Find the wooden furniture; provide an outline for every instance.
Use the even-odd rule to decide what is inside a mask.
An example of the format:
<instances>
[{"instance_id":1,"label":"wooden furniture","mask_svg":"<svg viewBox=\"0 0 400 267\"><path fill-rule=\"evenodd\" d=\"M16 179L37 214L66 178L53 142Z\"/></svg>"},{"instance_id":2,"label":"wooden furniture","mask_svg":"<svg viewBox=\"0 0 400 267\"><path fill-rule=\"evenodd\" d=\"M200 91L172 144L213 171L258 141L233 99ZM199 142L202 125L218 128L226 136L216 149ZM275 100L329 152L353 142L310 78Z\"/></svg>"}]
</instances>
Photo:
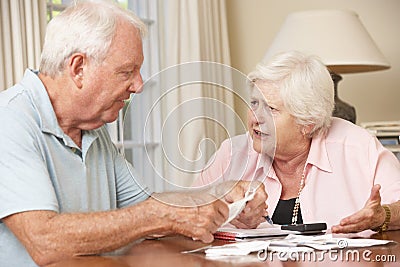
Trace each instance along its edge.
<instances>
[{"instance_id":1,"label":"wooden furniture","mask_svg":"<svg viewBox=\"0 0 400 267\"><path fill-rule=\"evenodd\" d=\"M300 260L296 261L281 261L275 257L271 260L261 261L257 258L257 253L241 257L236 256L225 260L211 260L206 258L203 252L187 254L181 254L182 251L198 248L206 245L206 244L183 237L179 236L167 237L155 240L144 240L133 244L118 256L93 256L77 257L73 259L50 265L52 267L132 267L136 266L145 267L157 267L161 266L166 267L201 267L254 266L282 266L286 267L307 266L343 266L347 267L358 266L398 266L400 261L400 230L398 231L390 231L385 233L372 235L371 238L393 240L399 242L390 244L383 246L379 246L357 249L358 252L346 253L346 250L341 250L334 254L330 255L326 254L322 259L313 260L312 262ZM226 243L225 241L217 240L212 245L218 245ZM359 261L357 258L357 253L359 256Z\"/></svg>"}]
</instances>

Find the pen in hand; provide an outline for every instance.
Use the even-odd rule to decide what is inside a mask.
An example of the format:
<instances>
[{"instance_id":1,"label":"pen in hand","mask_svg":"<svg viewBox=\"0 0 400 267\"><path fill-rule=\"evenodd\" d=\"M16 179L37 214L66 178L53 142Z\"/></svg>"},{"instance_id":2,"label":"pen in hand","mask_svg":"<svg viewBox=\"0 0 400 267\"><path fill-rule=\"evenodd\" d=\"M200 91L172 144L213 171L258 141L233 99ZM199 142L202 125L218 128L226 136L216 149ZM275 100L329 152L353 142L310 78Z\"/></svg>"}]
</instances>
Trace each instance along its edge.
<instances>
[{"instance_id":1,"label":"pen in hand","mask_svg":"<svg viewBox=\"0 0 400 267\"><path fill-rule=\"evenodd\" d=\"M269 224L272 225L273 225L273 222L269 215L268 215L264 216L264 217Z\"/></svg>"}]
</instances>

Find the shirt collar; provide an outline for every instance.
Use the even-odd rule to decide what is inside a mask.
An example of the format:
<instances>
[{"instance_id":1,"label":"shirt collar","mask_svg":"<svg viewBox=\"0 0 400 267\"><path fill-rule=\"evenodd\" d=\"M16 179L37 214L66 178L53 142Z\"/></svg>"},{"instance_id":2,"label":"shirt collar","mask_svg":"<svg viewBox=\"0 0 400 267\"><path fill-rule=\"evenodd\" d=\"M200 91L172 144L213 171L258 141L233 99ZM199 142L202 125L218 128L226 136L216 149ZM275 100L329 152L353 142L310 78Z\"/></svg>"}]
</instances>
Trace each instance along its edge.
<instances>
[{"instance_id":1,"label":"shirt collar","mask_svg":"<svg viewBox=\"0 0 400 267\"><path fill-rule=\"evenodd\" d=\"M50 133L62 139L64 134L58 123L58 122L52 105L46 90L41 80L39 79L37 71L29 70L29 69L25 71L24 77L21 82L21 84L28 92L31 98L31 100L37 111L40 121L40 127L43 132Z\"/></svg>"},{"instance_id":2,"label":"shirt collar","mask_svg":"<svg viewBox=\"0 0 400 267\"><path fill-rule=\"evenodd\" d=\"M328 172L332 172L332 167L329 158L328 154L325 140L326 140L323 135L317 135L312 138L311 145L307 161L307 163L312 164L322 170Z\"/></svg>"},{"instance_id":3,"label":"shirt collar","mask_svg":"<svg viewBox=\"0 0 400 267\"><path fill-rule=\"evenodd\" d=\"M273 168L272 167L272 161L270 157L266 155L262 154L259 154L257 161L257 168L256 170L262 169L263 172L266 177L269 173L270 173Z\"/></svg>"},{"instance_id":4,"label":"shirt collar","mask_svg":"<svg viewBox=\"0 0 400 267\"><path fill-rule=\"evenodd\" d=\"M325 137L318 135L312 138L309 154L307 160L307 164L311 164L324 171L328 172L332 172L332 167L329 158L326 146ZM258 155L256 172L262 168L264 174L273 178L277 177L273 168L272 167L272 163L271 158L266 155L260 154ZM248 136L249 140L249 143L252 147L252 140L249 134Z\"/></svg>"},{"instance_id":5,"label":"shirt collar","mask_svg":"<svg viewBox=\"0 0 400 267\"><path fill-rule=\"evenodd\" d=\"M29 95L34 106L38 113L39 119L40 120L39 124L42 132L51 134L55 136L63 141L65 145L78 148L69 136L65 134L59 125L56 115L47 92L42 82L38 76L38 72L33 70L27 69L22 80L20 84L28 91ZM99 136L94 129L93 131L83 131L83 140L90 143Z\"/></svg>"}]
</instances>

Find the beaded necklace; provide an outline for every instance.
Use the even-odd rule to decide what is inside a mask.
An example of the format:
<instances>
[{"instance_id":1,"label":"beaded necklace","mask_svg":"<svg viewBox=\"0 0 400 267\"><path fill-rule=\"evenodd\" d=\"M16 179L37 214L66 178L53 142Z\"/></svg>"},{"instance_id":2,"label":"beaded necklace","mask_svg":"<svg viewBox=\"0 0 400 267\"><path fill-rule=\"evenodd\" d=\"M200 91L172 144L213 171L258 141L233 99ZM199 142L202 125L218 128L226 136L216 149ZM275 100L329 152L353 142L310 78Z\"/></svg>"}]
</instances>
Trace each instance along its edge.
<instances>
[{"instance_id":1,"label":"beaded necklace","mask_svg":"<svg viewBox=\"0 0 400 267\"><path fill-rule=\"evenodd\" d=\"M297 222L298 213L300 205L300 199L299 201L300 194L304 186L305 178L305 168L304 168L301 179L300 184L299 190L297 196L295 200L295 204L293 210L292 220L292 224L296 224Z\"/></svg>"}]
</instances>

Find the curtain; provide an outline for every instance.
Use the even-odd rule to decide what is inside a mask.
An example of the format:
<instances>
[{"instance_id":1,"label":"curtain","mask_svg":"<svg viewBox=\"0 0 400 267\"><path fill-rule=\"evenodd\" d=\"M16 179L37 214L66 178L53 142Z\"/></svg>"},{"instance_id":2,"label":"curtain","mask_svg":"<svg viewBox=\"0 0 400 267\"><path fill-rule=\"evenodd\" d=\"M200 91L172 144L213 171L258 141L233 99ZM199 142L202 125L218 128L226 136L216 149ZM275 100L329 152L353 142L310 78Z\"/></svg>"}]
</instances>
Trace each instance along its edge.
<instances>
[{"instance_id":1,"label":"curtain","mask_svg":"<svg viewBox=\"0 0 400 267\"><path fill-rule=\"evenodd\" d=\"M227 23L225 0L198 0L194 1L190 0L159 0L159 4L160 16L159 20L163 29L160 33L160 40L162 52L161 63L163 68L183 62L202 60L214 61L226 64L230 64L230 58Z\"/></svg>"},{"instance_id":2,"label":"curtain","mask_svg":"<svg viewBox=\"0 0 400 267\"><path fill-rule=\"evenodd\" d=\"M1 0L0 3L0 68L0 79L1 81L0 90L3 90L20 81L26 68L36 69L39 67L41 50L44 38L46 23L46 0Z\"/></svg>"},{"instance_id":3,"label":"curtain","mask_svg":"<svg viewBox=\"0 0 400 267\"><path fill-rule=\"evenodd\" d=\"M234 113L234 105L235 95L232 90L232 71L230 67L230 56L226 13L225 0L200 0L196 1L180 0L159 0L160 44L160 57L161 71L159 82L164 94L157 102L161 107L163 125L161 135L163 150L162 156L164 161L164 179L168 181L170 190L190 186L193 181L223 140L235 134L235 125L237 117Z\"/></svg>"}]
</instances>

